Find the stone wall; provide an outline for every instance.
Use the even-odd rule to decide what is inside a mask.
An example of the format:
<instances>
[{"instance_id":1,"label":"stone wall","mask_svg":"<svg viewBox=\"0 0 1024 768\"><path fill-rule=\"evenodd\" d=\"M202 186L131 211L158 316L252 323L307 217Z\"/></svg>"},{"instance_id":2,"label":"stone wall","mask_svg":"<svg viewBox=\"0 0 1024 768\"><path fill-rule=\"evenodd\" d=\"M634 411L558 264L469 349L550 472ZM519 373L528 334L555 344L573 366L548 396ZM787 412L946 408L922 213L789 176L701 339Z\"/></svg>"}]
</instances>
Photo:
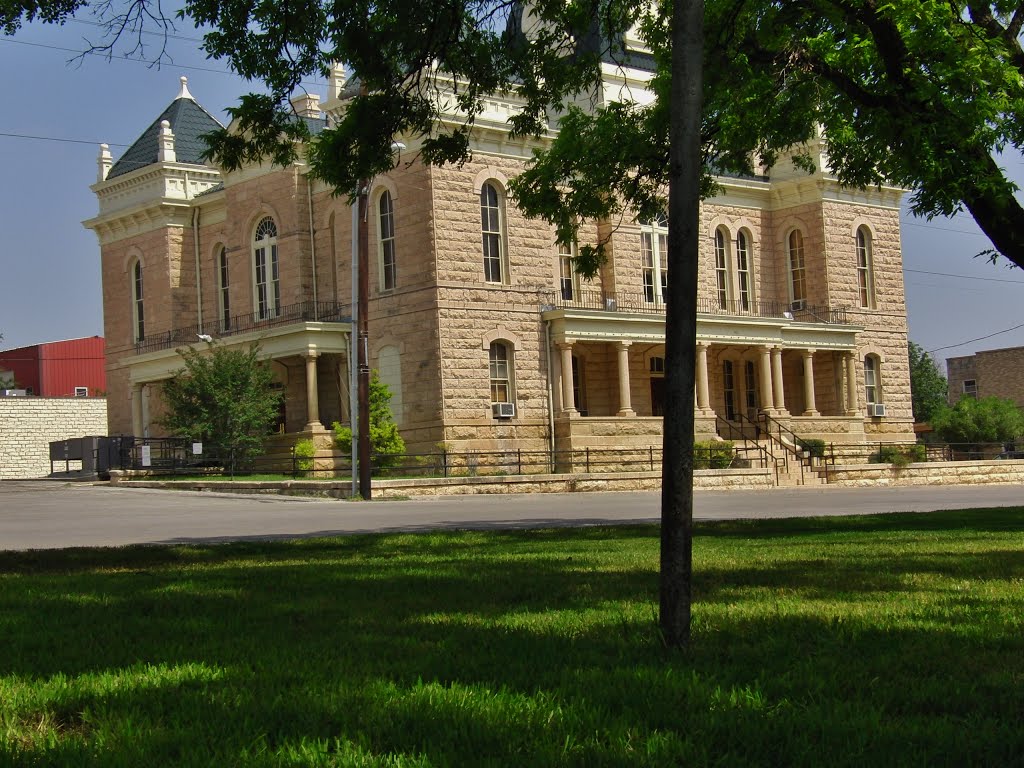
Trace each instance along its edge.
<instances>
[{"instance_id":1,"label":"stone wall","mask_svg":"<svg viewBox=\"0 0 1024 768\"><path fill-rule=\"evenodd\" d=\"M838 466L829 469L829 484L846 487L866 487L965 484L1024 484L1024 460L991 460L987 461L938 462L915 463L898 469L889 464L867 464Z\"/></svg>"},{"instance_id":2,"label":"stone wall","mask_svg":"<svg viewBox=\"0 0 1024 768\"><path fill-rule=\"evenodd\" d=\"M77 437L107 434L107 403L105 398L33 398L0 398L0 480L44 477L50 474L49 442Z\"/></svg>"}]
</instances>

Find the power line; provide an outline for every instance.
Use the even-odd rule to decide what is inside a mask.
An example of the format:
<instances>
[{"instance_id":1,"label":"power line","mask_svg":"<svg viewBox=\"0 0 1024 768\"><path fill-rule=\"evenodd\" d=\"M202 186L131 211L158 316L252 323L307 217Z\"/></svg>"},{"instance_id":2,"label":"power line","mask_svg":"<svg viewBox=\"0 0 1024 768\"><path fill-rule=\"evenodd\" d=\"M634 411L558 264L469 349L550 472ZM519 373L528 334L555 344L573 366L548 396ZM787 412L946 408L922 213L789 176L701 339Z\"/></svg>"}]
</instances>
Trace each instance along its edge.
<instances>
[{"instance_id":1,"label":"power line","mask_svg":"<svg viewBox=\"0 0 1024 768\"><path fill-rule=\"evenodd\" d=\"M985 340L1005 333L1024 328L1024 323L1002 330L980 337L956 344L941 347L929 350L929 354L939 351L959 347L979 341Z\"/></svg>"},{"instance_id":2,"label":"power line","mask_svg":"<svg viewBox=\"0 0 1024 768\"><path fill-rule=\"evenodd\" d=\"M130 145L113 142L104 142L65 138L41 136L35 135L0 132L0 137L5 137L56 142L64 143L87 144L97 146L102 143L106 143L108 146L125 147Z\"/></svg>"},{"instance_id":3,"label":"power line","mask_svg":"<svg viewBox=\"0 0 1024 768\"><path fill-rule=\"evenodd\" d=\"M149 61L124 55L117 55L107 51L82 51L78 49L52 45L12 39L8 37L0 37L0 42L9 43L69 53L79 56L92 55L110 59L140 63L159 68L164 65L169 68L223 74L239 78L244 80L245 78L227 69L219 69L174 63L168 55L169 62L165 63L158 61ZM299 84L306 87L314 86L318 87L325 86L326 82L318 81L303 81Z\"/></svg>"},{"instance_id":4,"label":"power line","mask_svg":"<svg viewBox=\"0 0 1024 768\"><path fill-rule=\"evenodd\" d=\"M904 269L904 273L912 273L946 277L969 280L985 281L1003 283L1020 284L1024 284L1024 280L1009 280L998 278L988 277L972 276L948 273L930 271L913 269Z\"/></svg>"}]
</instances>

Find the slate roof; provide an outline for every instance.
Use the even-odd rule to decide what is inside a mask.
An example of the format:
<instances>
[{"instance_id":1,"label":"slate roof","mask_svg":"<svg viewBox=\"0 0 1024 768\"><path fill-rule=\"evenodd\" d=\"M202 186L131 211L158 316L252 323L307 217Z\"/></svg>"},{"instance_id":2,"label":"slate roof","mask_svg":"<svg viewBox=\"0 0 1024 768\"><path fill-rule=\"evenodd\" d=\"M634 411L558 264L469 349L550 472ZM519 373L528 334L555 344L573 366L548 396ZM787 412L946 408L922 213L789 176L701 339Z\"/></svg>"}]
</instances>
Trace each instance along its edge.
<instances>
[{"instance_id":1,"label":"slate roof","mask_svg":"<svg viewBox=\"0 0 1024 768\"><path fill-rule=\"evenodd\" d=\"M115 163L107 175L108 179L134 171L158 161L158 138L161 121L168 120L175 139L176 162L189 164L206 165L200 157L207 147L201 136L224 126L193 99L187 96L178 96Z\"/></svg>"}]
</instances>

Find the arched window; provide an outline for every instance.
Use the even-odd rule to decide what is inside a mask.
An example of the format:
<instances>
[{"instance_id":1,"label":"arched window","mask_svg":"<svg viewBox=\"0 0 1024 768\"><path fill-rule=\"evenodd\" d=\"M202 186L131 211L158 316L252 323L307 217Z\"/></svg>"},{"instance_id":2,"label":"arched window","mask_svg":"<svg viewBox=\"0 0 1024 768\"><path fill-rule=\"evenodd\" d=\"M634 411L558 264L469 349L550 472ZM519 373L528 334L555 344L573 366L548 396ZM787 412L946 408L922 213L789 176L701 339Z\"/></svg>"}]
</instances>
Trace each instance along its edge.
<instances>
[{"instance_id":1,"label":"arched window","mask_svg":"<svg viewBox=\"0 0 1024 768\"><path fill-rule=\"evenodd\" d=\"M504 283L505 272L504 235L503 231L504 221L501 199L494 184L487 182L482 185L480 196L483 264L485 281L493 283Z\"/></svg>"},{"instance_id":2,"label":"arched window","mask_svg":"<svg viewBox=\"0 0 1024 768\"><path fill-rule=\"evenodd\" d=\"M132 325L134 341L139 343L145 339L145 323L143 277L142 263L140 259L135 259L131 268L132 291Z\"/></svg>"},{"instance_id":3,"label":"arched window","mask_svg":"<svg viewBox=\"0 0 1024 768\"><path fill-rule=\"evenodd\" d=\"M667 243L668 225L667 218L661 214L657 219L647 224L641 225L641 249L643 273L644 298L646 302L660 304L664 302L667 291L668 249Z\"/></svg>"},{"instance_id":4,"label":"arched window","mask_svg":"<svg viewBox=\"0 0 1024 768\"><path fill-rule=\"evenodd\" d=\"M508 344L502 341L495 341L489 345L489 370L491 397L492 404L513 402L513 367L512 358Z\"/></svg>"},{"instance_id":5,"label":"arched window","mask_svg":"<svg viewBox=\"0 0 1024 768\"><path fill-rule=\"evenodd\" d=\"M222 247L219 250L217 260L219 309L221 330L224 331L230 330L231 324L229 280L229 269L226 249Z\"/></svg>"},{"instance_id":6,"label":"arched window","mask_svg":"<svg viewBox=\"0 0 1024 768\"><path fill-rule=\"evenodd\" d=\"M726 232L722 229L717 229L715 233L715 264L716 286L718 305L719 309L728 309L730 289L729 282L729 259Z\"/></svg>"},{"instance_id":7,"label":"arched window","mask_svg":"<svg viewBox=\"0 0 1024 768\"><path fill-rule=\"evenodd\" d=\"M875 404L882 402L881 393L881 382L880 359L875 355L868 355L864 358L865 388L865 398L869 407Z\"/></svg>"},{"instance_id":8,"label":"arched window","mask_svg":"<svg viewBox=\"0 0 1024 768\"><path fill-rule=\"evenodd\" d=\"M378 205L379 215L379 243L378 254L380 281L381 290L393 290L396 286L396 264L395 241L394 208L392 197L389 191L385 189L380 196Z\"/></svg>"},{"instance_id":9,"label":"arched window","mask_svg":"<svg viewBox=\"0 0 1024 768\"><path fill-rule=\"evenodd\" d=\"M736 242L736 264L738 289L739 293L738 297L739 309L744 312L749 311L753 300L753 285L751 277L751 264L750 241L746 232L741 230L737 233Z\"/></svg>"},{"instance_id":10,"label":"arched window","mask_svg":"<svg viewBox=\"0 0 1024 768\"><path fill-rule=\"evenodd\" d=\"M571 301L578 298L579 284L579 277L574 268L572 259L573 259L575 247L559 244L558 249L559 277L559 283L561 298L566 301Z\"/></svg>"},{"instance_id":11,"label":"arched window","mask_svg":"<svg viewBox=\"0 0 1024 768\"><path fill-rule=\"evenodd\" d=\"M856 237L857 264L859 299L861 307L869 308L874 306L873 264L872 241L870 230L865 226L857 228Z\"/></svg>"},{"instance_id":12,"label":"arched window","mask_svg":"<svg viewBox=\"0 0 1024 768\"><path fill-rule=\"evenodd\" d=\"M787 241L787 252L789 268L789 277L790 295L793 309L802 309L806 306L807 298L805 270L804 245L802 231L795 229L789 233Z\"/></svg>"},{"instance_id":13,"label":"arched window","mask_svg":"<svg viewBox=\"0 0 1024 768\"><path fill-rule=\"evenodd\" d=\"M257 319L262 320L271 319L278 316L281 310L280 285L280 277L277 240L278 231L273 218L265 217L257 224L254 240L254 259L255 295L257 311Z\"/></svg>"}]
</instances>

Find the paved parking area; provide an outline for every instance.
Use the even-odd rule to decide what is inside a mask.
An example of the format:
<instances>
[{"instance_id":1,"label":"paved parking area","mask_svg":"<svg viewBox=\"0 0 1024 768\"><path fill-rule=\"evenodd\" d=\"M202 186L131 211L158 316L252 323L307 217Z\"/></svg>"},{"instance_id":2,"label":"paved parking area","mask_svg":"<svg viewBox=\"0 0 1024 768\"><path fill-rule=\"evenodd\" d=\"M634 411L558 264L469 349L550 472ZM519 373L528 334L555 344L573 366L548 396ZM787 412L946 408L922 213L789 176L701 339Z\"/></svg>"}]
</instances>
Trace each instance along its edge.
<instances>
[{"instance_id":1,"label":"paved parking area","mask_svg":"<svg viewBox=\"0 0 1024 768\"><path fill-rule=\"evenodd\" d=\"M340 535L362 532L547 527L657 521L661 497L655 492L627 492L444 497L403 501L356 502L275 496L246 496L45 481L0 481L0 550L128 545L138 543L177 543ZM946 486L848 489L824 487L746 491L702 491L695 494L695 518L701 520L853 514L873 514L902 511L924 512L948 508L1021 506L1024 516L1024 486Z\"/></svg>"}]
</instances>

